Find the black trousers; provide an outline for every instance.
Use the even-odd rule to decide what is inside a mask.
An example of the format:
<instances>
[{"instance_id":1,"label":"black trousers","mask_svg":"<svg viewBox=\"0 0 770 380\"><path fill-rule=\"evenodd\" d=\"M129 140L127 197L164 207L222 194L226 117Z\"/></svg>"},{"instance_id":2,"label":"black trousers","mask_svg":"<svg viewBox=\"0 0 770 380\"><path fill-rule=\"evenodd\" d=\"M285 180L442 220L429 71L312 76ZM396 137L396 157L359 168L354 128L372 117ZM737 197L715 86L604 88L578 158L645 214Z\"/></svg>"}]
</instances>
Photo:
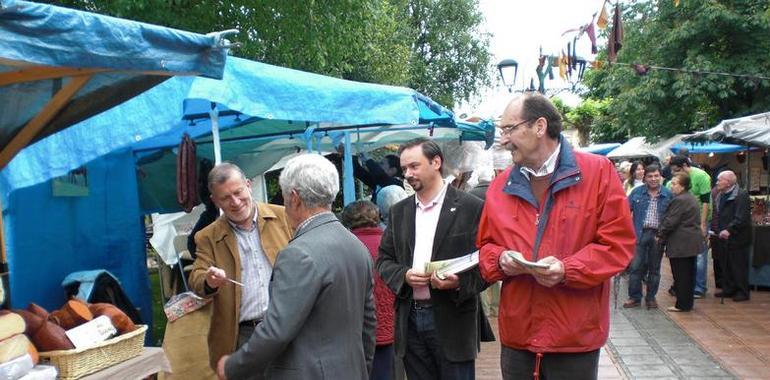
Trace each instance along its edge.
<instances>
[{"instance_id":1,"label":"black trousers","mask_svg":"<svg viewBox=\"0 0 770 380\"><path fill-rule=\"evenodd\" d=\"M684 311L688 311L693 308L694 298L694 292L696 273L696 256L681 258L670 258L670 264L674 280L674 284L676 296L676 302L675 307Z\"/></svg>"},{"instance_id":2,"label":"black trousers","mask_svg":"<svg viewBox=\"0 0 770 380\"><path fill-rule=\"evenodd\" d=\"M598 366L600 349L583 353L543 353L537 369L537 354L524 350L518 350L501 346L501 362L502 376L504 380L528 380L532 379L536 369L541 380L593 380L598 378Z\"/></svg>"},{"instance_id":3,"label":"black trousers","mask_svg":"<svg viewBox=\"0 0 770 380\"><path fill-rule=\"evenodd\" d=\"M729 246L724 255L726 259L724 263L726 267L725 272L726 276L723 280L723 292L727 295L749 298L749 280L748 276L749 260L749 246L737 247Z\"/></svg>"},{"instance_id":4,"label":"black trousers","mask_svg":"<svg viewBox=\"0 0 770 380\"><path fill-rule=\"evenodd\" d=\"M714 276L715 282L717 288L723 288L723 282L722 282L724 270L725 254L725 241L716 237L712 236L710 239L711 244L710 245L712 253L713 265Z\"/></svg>"}]
</instances>

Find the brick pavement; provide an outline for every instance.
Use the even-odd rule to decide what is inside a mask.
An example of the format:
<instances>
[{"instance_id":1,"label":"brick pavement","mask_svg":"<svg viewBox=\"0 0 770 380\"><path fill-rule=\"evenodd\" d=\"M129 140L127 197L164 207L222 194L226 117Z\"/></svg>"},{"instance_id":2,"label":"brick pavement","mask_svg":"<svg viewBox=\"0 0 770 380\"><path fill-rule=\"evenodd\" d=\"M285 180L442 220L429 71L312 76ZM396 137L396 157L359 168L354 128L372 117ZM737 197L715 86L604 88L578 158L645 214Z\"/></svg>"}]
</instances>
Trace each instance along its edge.
<instances>
[{"instance_id":1,"label":"brick pavement","mask_svg":"<svg viewBox=\"0 0 770 380\"><path fill-rule=\"evenodd\" d=\"M729 299L721 303L719 299L713 298L713 278L709 278L709 295L704 299L696 300L695 310L690 313L672 313L664 311L666 307L673 305L674 298L664 292L672 282L668 260L664 258L662 268L661 291L657 298L661 308L657 310L623 309L622 302L627 298L626 279L622 279L618 299L618 309L612 309L610 339L603 349L600 359L599 379L635 379L654 378L658 380L671 379L770 379L770 292L765 291L753 292L751 302L736 303ZM500 379L499 358L499 342L482 343L482 349L476 364L477 379L484 380ZM493 320L491 325L497 334L497 321Z\"/></svg>"}]
</instances>

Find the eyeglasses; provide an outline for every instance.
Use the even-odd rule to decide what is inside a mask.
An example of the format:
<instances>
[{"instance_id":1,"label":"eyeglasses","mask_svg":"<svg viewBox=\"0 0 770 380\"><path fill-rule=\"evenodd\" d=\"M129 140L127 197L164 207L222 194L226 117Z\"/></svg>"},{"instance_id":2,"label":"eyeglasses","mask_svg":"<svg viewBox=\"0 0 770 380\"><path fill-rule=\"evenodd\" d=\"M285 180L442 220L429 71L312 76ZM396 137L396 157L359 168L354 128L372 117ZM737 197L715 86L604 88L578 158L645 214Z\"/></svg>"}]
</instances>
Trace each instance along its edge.
<instances>
[{"instance_id":1,"label":"eyeglasses","mask_svg":"<svg viewBox=\"0 0 770 380\"><path fill-rule=\"evenodd\" d=\"M502 126L499 127L502 135L507 135L513 132L520 126L524 124L529 123L537 119L529 119L515 124L506 125Z\"/></svg>"}]
</instances>

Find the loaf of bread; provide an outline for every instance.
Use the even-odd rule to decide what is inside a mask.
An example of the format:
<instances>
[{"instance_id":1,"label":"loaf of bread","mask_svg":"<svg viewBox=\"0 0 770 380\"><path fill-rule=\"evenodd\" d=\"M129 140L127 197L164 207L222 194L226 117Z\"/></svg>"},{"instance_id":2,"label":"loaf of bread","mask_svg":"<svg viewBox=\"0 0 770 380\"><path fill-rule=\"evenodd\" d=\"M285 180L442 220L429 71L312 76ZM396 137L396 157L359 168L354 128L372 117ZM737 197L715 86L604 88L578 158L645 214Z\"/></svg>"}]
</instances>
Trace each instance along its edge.
<instances>
[{"instance_id":1,"label":"loaf of bread","mask_svg":"<svg viewBox=\"0 0 770 380\"><path fill-rule=\"evenodd\" d=\"M103 315L109 317L113 325L118 331L120 335L128 332L135 331L136 327L132 320L121 310L112 304L104 303L96 303L88 305L90 310L94 316L101 316Z\"/></svg>"},{"instance_id":2,"label":"loaf of bread","mask_svg":"<svg viewBox=\"0 0 770 380\"><path fill-rule=\"evenodd\" d=\"M27 307L27 310L32 313L39 316L43 319L48 319L49 313L42 307L34 303L30 303Z\"/></svg>"},{"instance_id":3,"label":"loaf of bread","mask_svg":"<svg viewBox=\"0 0 770 380\"><path fill-rule=\"evenodd\" d=\"M0 341L7 339L15 335L24 333L26 325L24 319L20 315L11 312L0 315Z\"/></svg>"},{"instance_id":4,"label":"loaf of bread","mask_svg":"<svg viewBox=\"0 0 770 380\"><path fill-rule=\"evenodd\" d=\"M39 351L51 351L73 349L74 346L66 335L65 330L58 325L50 321L44 321L43 324L31 338L32 342Z\"/></svg>"},{"instance_id":5,"label":"loaf of bread","mask_svg":"<svg viewBox=\"0 0 770 380\"><path fill-rule=\"evenodd\" d=\"M28 353L29 346L30 342L24 334L20 333L3 340L0 340L0 363L4 363Z\"/></svg>"},{"instance_id":6,"label":"loaf of bread","mask_svg":"<svg viewBox=\"0 0 770 380\"><path fill-rule=\"evenodd\" d=\"M81 301L73 299L64 304L61 309L55 311L50 314L48 319L67 330L78 326L93 319L93 315L86 304Z\"/></svg>"},{"instance_id":7,"label":"loaf of bread","mask_svg":"<svg viewBox=\"0 0 770 380\"><path fill-rule=\"evenodd\" d=\"M42 325L45 320L38 316L27 310L19 309L21 310L13 310L14 313L18 315L23 319L25 323L25 327L24 334L28 336L28 337L32 337Z\"/></svg>"}]
</instances>

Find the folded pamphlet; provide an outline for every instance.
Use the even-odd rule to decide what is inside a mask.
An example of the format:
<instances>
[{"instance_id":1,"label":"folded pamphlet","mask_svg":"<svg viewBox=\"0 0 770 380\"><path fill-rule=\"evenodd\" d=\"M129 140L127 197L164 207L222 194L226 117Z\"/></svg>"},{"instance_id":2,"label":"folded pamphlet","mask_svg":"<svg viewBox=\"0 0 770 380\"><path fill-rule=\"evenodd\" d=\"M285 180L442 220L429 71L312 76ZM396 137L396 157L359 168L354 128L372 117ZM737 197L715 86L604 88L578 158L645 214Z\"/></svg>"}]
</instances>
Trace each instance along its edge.
<instances>
[{"instance_id":1,"label":"folded pamphlet","mask_svg":"<svg viewBox=\"0 0 770 380\"><path fill-rule=\"evenodd\" d=\"M425 273L428 274L436 273L436 275L439 279L444 280L448 274L458 274L473 268L477 266L479 261L479 251L477 250L467 255L447 260L429 262L425 264Z\"/></svg>"},{"instance_id":2,"label":"folded pamphlet","mask_svg":"<svg viewBox=\"0 0 770 380\"><path fill-rule=\"evenodd\" d=\"M510 258L515 261L519 264L527 268L548 269L551 265L547 263L542 263L529 261L525 259L521 253L517 251L506 251L505 253Z\"/></svg>"}]
</instances>

